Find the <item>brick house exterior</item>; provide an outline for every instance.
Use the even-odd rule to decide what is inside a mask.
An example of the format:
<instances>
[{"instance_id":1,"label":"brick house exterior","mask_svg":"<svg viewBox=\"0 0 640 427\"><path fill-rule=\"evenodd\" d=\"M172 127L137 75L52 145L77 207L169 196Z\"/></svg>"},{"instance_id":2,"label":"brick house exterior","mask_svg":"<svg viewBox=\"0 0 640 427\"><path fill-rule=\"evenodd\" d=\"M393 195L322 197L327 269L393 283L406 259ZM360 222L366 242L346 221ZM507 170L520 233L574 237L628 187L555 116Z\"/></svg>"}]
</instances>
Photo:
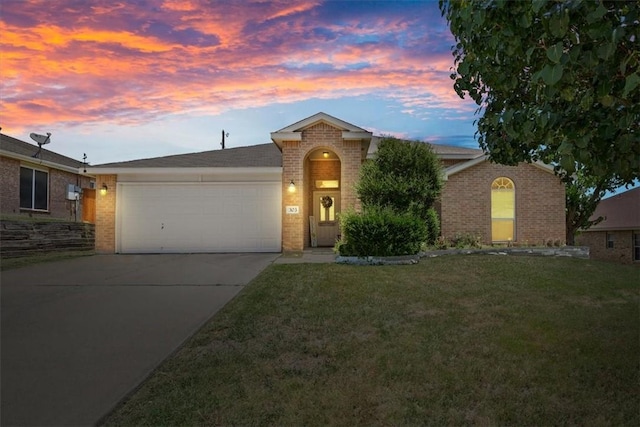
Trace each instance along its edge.
<instances>
[{"instance_id":1,"label":"brick house exterior","mask_svg":"<svg viewBox=\"0 0 640 427\"><path fill-rule=\"evenodd\" d=\"M313 206L312 199L318 180L338 180L341 209L358 208L358 203L354 188L362 162L365 161L372 136L370 132L325 114L320 113L271 134L271 138L282 150L282 159L283 206L301 206L301 214L285 214L283 218L283 234L282 245L283 251L301 251L310 245L309 217L314 216L312 210ZM290 182L298 183L294 192L289 190ZM336 231L337 223L328 225Z\"/></svg>"},{"instance_id":2,"label":"brick house exterior","mask_svg":"<svg viewBox=\"0 0 640 427\"><path fill-rule=\"evenodd\" d=\"M483 156L477 160L458 164L458 168L450 167L445 169L446 179L441 196L441 234L448 239L458 234L468 234L479 236L482 242L487 244L492 242L491 227L491 183L499 177L509 178L515 184L515 234L513 242L523 245L545 245L550 241L554 243L564 243L565 235L565 188L561 181L554 175L551 169L539 164L521 164L517 166L507 166L491 163Z\"/></svg>"},{"instance_id":3,"label":"brick house exterior","mask_svg":"<svg viewBox=\"0 0 640 427\"><path fill-rule=\"evenodd\" d=\"M582 232L576 236L576 243L590 248L590 258L629 264L635 264L640 265L640 187L610 197L601 201L591 219L603 217L603 221Z\"/></svg>"},{"instance_id":4,"label":"brick house exterior","mask_svg":"<svg viewBox=\"0 0 640 427\"><path fill-rule=\"evenodd\" d=\"M220 184L221 192L232 180L245 194L260 194L257 169L263 173L265 182L277 177L277 222L262 230L279 229L278 251L302 251L317 241L319 246L332 246L340 232L336 214L341 211L361 208L354 189L363 162L375 155L379 138L365 130L324 113L320 113L271 133L272 144L101 165L89 168L89 172L95 174L98 189L105 185L109 190L106 195L96 197L96 250L106 253L136 251L123 245L126 211L131 207L124 205L124 195L119 193L135 186L151 191L159 186L181 185L186 193L212 182ZM465 233L479 236L484 244L497 241L493 227L498 222L495 194L506 191L492 189L498 179L509 183L512 212L506 222L511 228L507 243L502 232L501 243L544 244L548 242L563 243L565 236L565 188L549 166L538 163L509 167L490 163L482 151L451 146L431 145L444 164L445 184L439 205L443 237L450 237ZM150 242L165 231L171 219L156 212L171 210L171 206L156 200L156 209L146 211L158 225L143 238ZM186 242L175 251L207 251L206 242ZM217 210L203 201L201 207L188 207L188 214L194 218L199 210ZM241 200L230 200L239 212L257 205ZM168 251L164 246L150 243L149 252ZM233 227L235 219L232 214L221 219ZM261 237L241 233L243 239L258 241ZM248 225L262 221L257 212ZM202 229L208 229L212 225L203 220ZM199 240L196 233L186 239ZM321 200L332 200L325 206ZM131 203L137 203L136 199L127 199Z\"/></svg>"},{"instance_id":5,"label":"brick house exterior","mask_svg":"<svg viewBox=\"0 0 640 427\"><path fill-rule=\"evenodd\" d=\"M56 153L43 148L35 158L34 155L39 151L37 146L0 133L0 213L6 216L36 216L74 221L82 221L82 201L70 200L68 196L68 186L73 185L84 190L93 191L90 187L93 180L93 176L83 173L82 162ZM46 173L46 206L31 207L21 206L21 169L33 170ZM79 197L82 198L82 192Z\"/></svg>"}]
</instances>

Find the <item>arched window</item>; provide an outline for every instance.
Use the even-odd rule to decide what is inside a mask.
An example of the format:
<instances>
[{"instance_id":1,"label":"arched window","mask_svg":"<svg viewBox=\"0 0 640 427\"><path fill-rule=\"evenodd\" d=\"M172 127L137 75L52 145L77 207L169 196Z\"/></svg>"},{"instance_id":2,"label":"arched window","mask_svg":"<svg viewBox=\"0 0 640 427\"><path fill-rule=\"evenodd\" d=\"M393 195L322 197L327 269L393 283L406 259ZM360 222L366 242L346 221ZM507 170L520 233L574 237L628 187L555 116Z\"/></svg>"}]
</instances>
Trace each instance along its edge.
<instances>
[{"instance_id":1,"label":"arched window","mask_svg":"<svg viewBox=\"0 0 640 427\"><path fill-rule=\"evenodd\" d=\"M505 177L499 177L493 181L491 188L491 209L492 231L492 241L497 242L507 242L515 240L515 187L513 181Z\"/></svg>"}]
</instances>

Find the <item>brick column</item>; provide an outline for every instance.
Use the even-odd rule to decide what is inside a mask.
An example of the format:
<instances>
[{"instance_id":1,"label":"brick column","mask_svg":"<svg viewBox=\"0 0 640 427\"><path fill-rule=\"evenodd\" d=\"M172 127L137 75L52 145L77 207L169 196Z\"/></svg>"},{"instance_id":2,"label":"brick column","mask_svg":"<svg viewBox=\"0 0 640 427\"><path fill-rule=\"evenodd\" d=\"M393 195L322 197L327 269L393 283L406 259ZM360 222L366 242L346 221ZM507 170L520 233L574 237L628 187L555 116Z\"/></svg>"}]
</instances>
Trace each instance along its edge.
<instances>
[{"instance_id":1,"label":"brick column","mask_svg":"<svg viewBox=\"0 0 640 427\"><path fill-rule=\"evenodd\" d=\"M354 187L359 177L360 169L362 161L361 158L361 141L345 141L343 147L343 156L341 176L342 180L341 188L342 206L342 211L352 208L359 210L360 206Z\"/></svg>"},{"instance_id":2,"label":"brick column","mask_svg":"<svg viewBox=\"0 0 640 427\"><path fill-rule=\"evenodd\" d=\"M304 198L305 194L303 168L303 160L300 151L300 144L296 141L284 141L282 149L283 168L282 183L283 204L282 209L282 248L284 252L297 252L304 250ZM299 211L295 214L289 214L285 211L287 206L298 206ZM295 185L295 191L291 192L289 189L292 179Z\"/></svg>"},{"instance_id":3,"label":"brick column","mask_svg":"<svg viewBox=\"0 0 640 427\"><path fill-rule=\"evenodd\" d=\"M101 253L115 253L115 226L116 204L116 189L117 175L98 175L96 178L96 212L95 235L95 244L96 252ZM103 184L107 185L108 189L105 195L101 194L101 189L103 188Z\"/></svg>"}]
</instances>

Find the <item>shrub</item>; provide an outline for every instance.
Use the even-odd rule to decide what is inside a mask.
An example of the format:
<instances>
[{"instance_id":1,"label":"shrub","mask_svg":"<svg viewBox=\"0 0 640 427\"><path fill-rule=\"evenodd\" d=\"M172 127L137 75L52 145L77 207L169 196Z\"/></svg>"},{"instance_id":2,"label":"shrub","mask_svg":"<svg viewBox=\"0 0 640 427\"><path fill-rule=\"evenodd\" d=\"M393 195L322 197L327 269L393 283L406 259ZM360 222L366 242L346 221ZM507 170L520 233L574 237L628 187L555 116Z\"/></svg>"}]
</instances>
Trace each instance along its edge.
<instances>
[{"instance_id":1,"label":"shrub","mask_svg":"<svg viewBox=\"0 0 640 427\"><path fill-rule=\"evenodd\" d=\"M457 234L452 238L450 242L451 246L459 249L466 248L480 248L482 240L480 236L468 233L463 233L461 234Z\"/></svg>"},{"instance_id":2,"label":"shrub","mask_svg":"<svg viewBox=\"0 0 640 427\"><path fill-rule=\"evenodd\" d=\"M429 211L435 201L439 197L442 186L442 171L440 162L429 145L421 142L406 142L394 138L386 137L379 142L376 156L373 160L365 162L361 168L359 181L356 186L356 190L364 208L375 206L388 207L399 213L409 212L427 222L430 215Z\"/></svg>"},{"instance_id":3,"label":"shrub","mask_svg":"<svg viewBox=\"0 0 640 427\"><path fill-rule=\"evenodd\" d=\"M361 213L349 212L342 212L339 218L342 230L342 240L336 244L336 251L343 256L391 256L412 255L418 253L422 243L427 237L427 226L424 221L410 214L399 214L388 208L372 207Z\"/></svg>"},{"instance_id":4,"label":"shrub","mask_svg":"<svg viewBox=\"0 0 640 427\"><path fill-rule=\"evenodd\" d=\"M434 245L436 242L440 234L440 225L439 218L435 209L431 208L427 211L426 223L427 229L427 239L426 241L427 245Z\"/></svg>"}]
</instances>

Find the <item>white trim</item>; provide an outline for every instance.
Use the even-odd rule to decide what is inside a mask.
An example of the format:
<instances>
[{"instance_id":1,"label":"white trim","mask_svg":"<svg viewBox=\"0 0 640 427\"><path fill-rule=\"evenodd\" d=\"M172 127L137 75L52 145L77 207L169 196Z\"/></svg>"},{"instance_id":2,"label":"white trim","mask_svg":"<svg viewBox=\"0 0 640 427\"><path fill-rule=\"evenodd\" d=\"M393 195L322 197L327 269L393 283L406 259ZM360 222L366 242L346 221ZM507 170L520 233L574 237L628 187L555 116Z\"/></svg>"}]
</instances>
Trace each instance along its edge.
<instances>
[{"instance_id":1,"label":"white trim","mask_svg":"<svg viewBox=\"0 0 640 427\"><path fill-rule=\"evenodd\" d=\"M31 184L32 182L31 201L32 208L19 206L19 210L25 211L46 212L50 212L51 183L50 178L50 168L45 168L39 165L34 165L29 163L25 164L21 160L19 168L23 168L28 169L32 171ZM47 178L46 187L47 194L46 195L46 209L35 208L35 199L36 183L35 170L46 174ZM19 186L19 205L21 204L21 194L20 183ZM19 178L21 182L21 171L20 173Z\"/></svg>"},{"instance_id":2,"label":"white trim","mask_svg":"<svg viewBox=\"0 0 640 427\"><path fill-rule=\"evenodd\" d=\"M488 161L489 155L485 154L468 161L457 164L445 169L444 174L444 181L448 180L449 177L474 166L485 161ZM544 163L540 161L536 161L531 163L530 164L542 170L555 175L555 171L553 166ZM519 166L526 163L524 162L514 166Z\"/></svg>"},{"instance_id":3,"label":"white trim","mask_svg":"<svg viewBox=\"0 0 640 427\"><path fill-rule=\"evenodd\" d=\"M49 173L49 172L51 168L50 167L46 167L42 165L35 163L27 161L21 161L20 163L20 167L24 167L32 169L38 170Z\"/></svg>"},{"instance_id":4,"label":"white trim","mask_svg":"<svg viewBox=\"0 0 640 427\"><path fill-rule=\"evenodd\" d=\"M282 167L121 167L87 167L87 171L90 171L94 175L115 175L119 174L160 175L204 175L209 174L226 175L241 174L252 175L273 173L276 174L282 174Z\"/></svg>"},{"instance_id":5,"label":"white trim","mask_svg":"<svg viewBox=\"0 0 640 427\"><path fill-rule=\"evenodd\" d=\"M91 176L87 173L80 172L85 168L83 167L76 168L49 161L4 150L0 149L0 156L11 158L36 164L46 167L50 168L64 171L84 176Z\"/></svg>"},{"instance_id":6,"label":"white trim","mask_svg":"<svg viewBox=\"0 0 640 427\"><path fill-rule=\"evenodd\" d=\"M285 141L302 141L302 132L271 132L271 139L275 142L280 144Z\"/></svg>"},{"instance_id":7,"label":"white trim","mask_svg":"<svg viewBox=\"0 0 640 427\"><path fill-rule=\"evenodd\" d=\"M373 134L359 127L324 113L321 112L314 115L274 132L271 133L271 138L273 142L280 147L284 141L302 141L302 131L319 123L325 123L342 131L342 138L345 140L361 140L370 141Z\"/></svg>"},{"instance_id":8,"label":"white trim","mask_svg":"<svg viewBox=\"0 0 640 427\"><path fill-rule=\"evenodd\" d=\"M323 112L319 112L307 118L279 130L274 133L289 132L299 132L319 122L323 122L346 131L359 132L366 132L366 130L347 122L329 115Z\"/></svg>"}]
</instances>

